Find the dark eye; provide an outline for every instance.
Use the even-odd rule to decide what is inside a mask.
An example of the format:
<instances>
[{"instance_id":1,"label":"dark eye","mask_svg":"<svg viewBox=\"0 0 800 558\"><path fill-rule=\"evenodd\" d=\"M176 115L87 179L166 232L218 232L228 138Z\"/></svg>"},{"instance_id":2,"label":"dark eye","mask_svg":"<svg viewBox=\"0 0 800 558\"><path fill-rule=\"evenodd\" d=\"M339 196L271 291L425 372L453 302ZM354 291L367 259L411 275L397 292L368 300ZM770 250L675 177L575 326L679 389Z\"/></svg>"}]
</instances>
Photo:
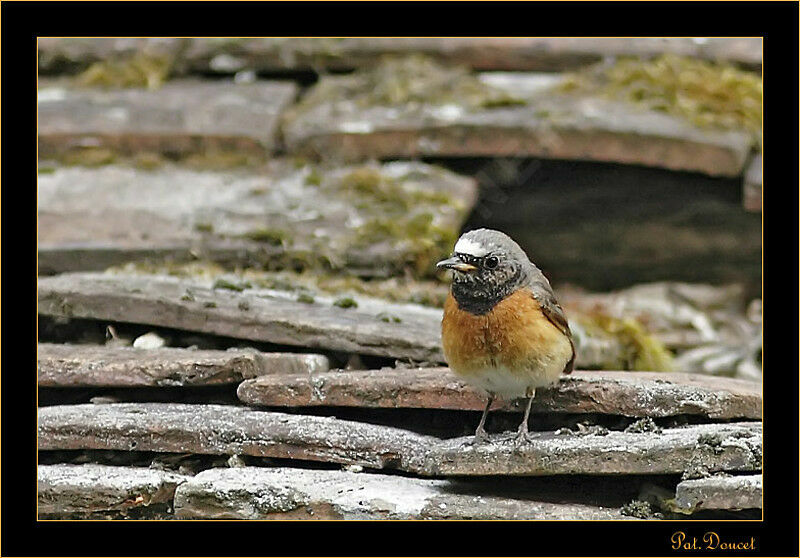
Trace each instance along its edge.
<instances>
[{"instance_id":1,"label":"dark eye","mask_svg":"<svg viewBox=\"0 0 800 558\"><path fill-rule=\"evenodd\" d=\"M492 256L487 258L486 259L484 263L485 267L489 269L493 269L496 268L499 262L497 257Z\"/></svg>"}]
</instances>

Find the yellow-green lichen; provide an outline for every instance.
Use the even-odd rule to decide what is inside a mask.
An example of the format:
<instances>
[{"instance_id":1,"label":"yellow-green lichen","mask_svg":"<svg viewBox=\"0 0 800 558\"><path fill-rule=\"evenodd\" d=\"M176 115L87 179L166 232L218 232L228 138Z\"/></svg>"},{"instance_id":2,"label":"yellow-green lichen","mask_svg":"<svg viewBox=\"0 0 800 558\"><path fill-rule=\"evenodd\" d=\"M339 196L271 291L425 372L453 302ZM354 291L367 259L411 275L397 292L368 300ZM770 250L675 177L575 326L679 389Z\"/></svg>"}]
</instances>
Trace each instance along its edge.
<instances>
[{"instance_id":1,"label":"yellow-green lichen","mask_svg":"<svg viewBox=\"0 0 800 558\"><path fill-rule=\"evenodd\" d=\"M388 56L382 58L375 66L357 71L346 79L321 80L288 115L288 119L317 105L344 99L363 107L382 106L395 107L399 106L408 107L455 105L468 110L472 110L526 104L525 100L517 97L504 90L485 83L463 66L443 65L424 55L414 55L404 57Z\"/></svg>"},{"instance_id":2,"label":"yellow-green lichen","mask_svg":"<svg viewBox=\"0 0 800 558\"><path fill-rule=\"evenodd\" d=\"M651 371L673 371L672 353L637 320L633 318L620 319L603 314L595 313L577 317L577 319L590 335L610 336L618 340L625 351L622 362L603 363L608 370L620 367L628 370Z\"/></svg>"},{"instance_id":3,"label":"yellow-green lichen","mask_svg":"<svg viewBox=\"0 0 800 558\"><path fill-rule=\"evenodd\" d=\"M263 228L259 228L247 232L242 235L243 238L276 246L281 246L288 242L290 235L287 231L281 229Z\"/></svg>"},{"instance_id":4,"label":"yellow-green lichen","mask_svg":"<svg viewBox=\"0 0 800 558\"><path fill-rule=\"evenodd\" d=\"M761 76L756 73L740 69L732 65L667 54L651 60L624 58L611 65L601 65L572 74L562 85L563 90L598 93L616 99L625 100L650 109L664 112L686 118L697 126L727 129L740 129L748 131L760 142L762 119L762 103L763 89Z\"/></svg>"},{"instance_id":5,"label":"yellow-green lichen","mask_svg":"<svg viewBox=\"0 0 800 558\"><path fill-rule=\"evenodd\" d=\"M406 256L404 261L397 262L399 268L408 269L418 276L429 276L433 274L433 266L437 260L448 253L457 238L458 232L455 223L451 226L442 226L435 223L434 214L462 212L463 206L445 192L429 191L406 187L403 178L387 177L378 167L364 166L352 170L341 178L338 183L325 186L337 189L352 198L356 207L373 217L354 229L352 243L356 248L389 242L401 247Z\"/></svg>"},{"instance_id":6,"label":"yellow-green lichen","mask_svg":"<svg viewBox=\"0 0 800 558\"><path fill-rule=\"evenodd\" d=\"M122 88L145 87L149 89L155 89L159 87L167 80L172 68L172 61L169 56L140 53L122 58L113 58L99 61L93 64L76 77L75 81L78 85L90 87Z\"/></svg>"},{"instance_id":7,"label":"yellow-green lichen","mask_svg":"<svg viewBox=\"0 0 800 558\"><path fill-rule=\"evenodd\" d=\"M57 159L63 164L69 166L74 166L97 167L111 164L116 162L118 158L117 153L110 149L102 147L82 147L68 150L60 155Z\"/></svg>"}]
</instances>

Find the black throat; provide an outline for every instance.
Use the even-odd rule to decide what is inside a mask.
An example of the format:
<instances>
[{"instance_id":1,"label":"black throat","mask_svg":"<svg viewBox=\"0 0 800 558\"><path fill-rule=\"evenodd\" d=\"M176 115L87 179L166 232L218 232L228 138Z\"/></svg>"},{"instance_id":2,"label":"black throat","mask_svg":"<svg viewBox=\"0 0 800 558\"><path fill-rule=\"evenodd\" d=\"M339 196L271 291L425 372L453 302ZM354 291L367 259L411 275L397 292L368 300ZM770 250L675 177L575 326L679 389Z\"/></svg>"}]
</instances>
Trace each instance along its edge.
<instances>
[{"instance_id":1,"label":"black throat","mask_svg":"<svg viewBox=\"0 0 800 558\"><path fill-rule=\"evenodd\" d=\"M514 288L511 282L501 286L493 286L490 288L483 288L473 283L454 282L451 287L452 294L460 310L468 312L474 315L484 315L488 313L500 302L514 292Z\"/></svg>"}]
</instances>

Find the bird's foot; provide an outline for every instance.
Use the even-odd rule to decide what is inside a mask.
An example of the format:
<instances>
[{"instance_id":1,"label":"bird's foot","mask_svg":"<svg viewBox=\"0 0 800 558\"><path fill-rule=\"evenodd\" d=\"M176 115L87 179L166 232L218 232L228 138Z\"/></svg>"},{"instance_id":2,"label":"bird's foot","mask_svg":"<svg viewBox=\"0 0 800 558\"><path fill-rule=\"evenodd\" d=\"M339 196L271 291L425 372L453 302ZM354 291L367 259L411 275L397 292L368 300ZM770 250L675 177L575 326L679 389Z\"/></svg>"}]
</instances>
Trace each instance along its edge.
<instances>
[{"instance_id":1,"label":"bird's foot","mask_svg":"<svg viewBox=\"0 0 800 558\"><path fill-rule=\"evenodd\" d=\"M484 444L489 442L489 437L486 431L482 428L478 428L475 433L474 438L465 442L465 445L470 446L475 446Z\"/></svg>"},{"instance_id":2,"label":"bird's foot","mask_svg":"<svg viewBox=\"0 0 800 558\"><path fill-rule=\"evenodd\" d=\"M525 445L531 441L526 423L523 423L518 430L516 435L514 439L514 444L517 446Z\"/></svg>"}]
</instances>

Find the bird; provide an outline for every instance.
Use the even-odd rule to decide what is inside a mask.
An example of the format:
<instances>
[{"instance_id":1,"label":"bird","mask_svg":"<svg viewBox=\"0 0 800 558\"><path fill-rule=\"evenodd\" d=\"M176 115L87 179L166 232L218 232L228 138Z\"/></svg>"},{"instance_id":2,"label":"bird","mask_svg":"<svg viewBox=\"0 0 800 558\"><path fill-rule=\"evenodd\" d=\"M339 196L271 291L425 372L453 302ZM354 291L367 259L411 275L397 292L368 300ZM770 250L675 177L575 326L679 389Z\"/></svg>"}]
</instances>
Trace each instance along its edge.
<instances>
[{"instance_id":1,"label":"bird","mask_svg":"<svg viewBox=\"0 0 800 558\"><path fill-rule=\"evenodd\" d=\"M528 421L536 389L557 383L562 375L573 372L576 353L569 324L548 280L517 243L503 232L483 228L465 232L456 242L451 256L437 263L436 268L452 271L452 281L445 303L441 329L444 356L452 372L468 384L480 388L489 395L472 443L482 443L489 439L484 427L491 405L497 396L507 399L528 398L523 420L518 429L516 443L529 441Z\"/></svg>"}]
</instances>

